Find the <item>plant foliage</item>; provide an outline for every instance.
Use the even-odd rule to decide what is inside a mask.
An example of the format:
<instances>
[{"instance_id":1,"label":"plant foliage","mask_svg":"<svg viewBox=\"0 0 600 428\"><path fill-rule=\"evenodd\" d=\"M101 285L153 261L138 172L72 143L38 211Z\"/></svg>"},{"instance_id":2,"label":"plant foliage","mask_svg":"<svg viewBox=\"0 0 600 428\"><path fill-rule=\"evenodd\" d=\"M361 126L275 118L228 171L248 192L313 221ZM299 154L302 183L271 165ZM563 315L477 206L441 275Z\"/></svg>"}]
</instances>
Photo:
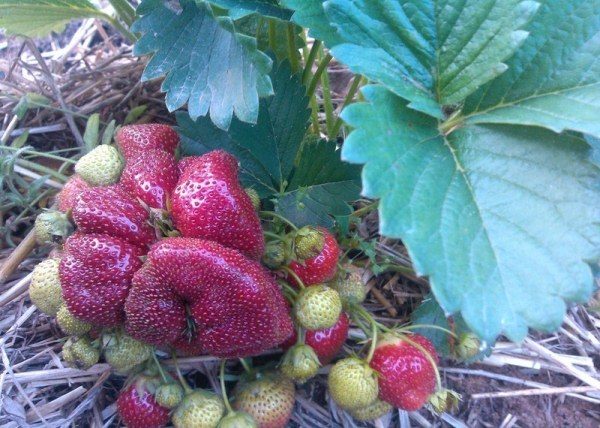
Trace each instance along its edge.
<instances>
[{"instance_id":1,"label":"plant foliage","mask_svg":"<svg viewBox=\"0 0 600 428\"><path fill-rule=\"evenodd\" d=\"M275 66L271 74L275 95L261 101L257 124L253 125L234 119L228 131L224 131L215 126L208 118L201 117L194 121L185 113L177 114L183 153L187 155L197 155L219 148L224 149L236 155L241 162L241 178L245 186L254 188L263 199L275 199L277 210L300 226L308 224L316 224L331 227L333 222L330 216L350 214L350 209L346 202L357 199L360 189L359 168L341 161L335 143L323 141L302 143L308 127L308 99L298 76L292 75L288 61Z\"/></svg>"},{"instance_id":2,"label":"plant foliage","mask_svg":"<svg viewBox=\"0 0 600 428\"><path fill-rule=\"evenodd\" d=\"M408 248L418 272L430 276L433 293L447 313L460 312L468 325L488 342L503 332L516 341L524 337L529 326L548 331L559 327L568 301L586 301L593 289L592 273L586 261L597 259L600 246L600 210L599 171L590 159L590 146L579 135L555 132L571 130L598 135L600 67L597 58L600 47L600 1L446 1L302 1L284 0L284 5L296 10L293 20L317 31L336 57L378 84L363 89L367 103L350 105L341 115L354 129L343 146L343 158L363 165L363 195L380 198L380 231L387 236L401 238Z\"/></svg>"}]
</instances>

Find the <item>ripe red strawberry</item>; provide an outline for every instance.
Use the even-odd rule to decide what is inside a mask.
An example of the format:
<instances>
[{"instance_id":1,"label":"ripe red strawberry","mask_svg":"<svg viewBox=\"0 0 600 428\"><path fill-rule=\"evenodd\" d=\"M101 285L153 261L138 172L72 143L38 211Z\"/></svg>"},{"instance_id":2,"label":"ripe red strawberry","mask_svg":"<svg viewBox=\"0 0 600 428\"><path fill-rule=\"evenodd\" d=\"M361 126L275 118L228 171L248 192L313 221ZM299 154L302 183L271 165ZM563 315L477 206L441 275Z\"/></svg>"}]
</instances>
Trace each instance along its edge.
<instances>
[{"instance_id":1,"label":"ripe red strawberry","mask_svg":"<svg viewBox=\"0 0 600 428\"><path fill-rule=\"evenodd\" d=\"M73 217L79 231L85 233L100 233L120 238L130 243L144 248L155 240L155 233L148 223L148 213L136 200L118 185L91 188L81 193L73 210Z\"/></svg>"},{"instance_id":2,"label":"ripe red strawberry","mask_svg":"<svg viewBox=\"0 0 600 428\"><path fill-rule=\"evenodd\" d=\"M317 256L303 260L302 262L296 261L291 261L289 266L307 286L326 282L332 279L335 275L337 268L337 264L340 254L340 248L334 236L327 230L323 228L318 228L323 234L325 239L322 251ZM295 283L294 279L290 276L289 280L293 283Z\"/></svg>"},{"instance_id":3,"label":"ripe red strawberry","mask_svg":"<svg viewBox=\"0 0 600 428\"><path fill-rule=\"evenodd\" d=\"M95 325L110 327L124 322L124 305L134 273L139 269L142 263L139 258L142 254L140 249L118 238L97 234L91 234L85 235L77 233L68 238L65 244L65 252L59 266L59 273L63 297L70 313L79 319Z\"/></svg>"},{"instance_id":4,"label":"ripe red strawberry","mask_svg":"<svg viewBox=\"0 0 600 428\"><path fill-rule=\"evenodd\" d=\"M173 128L167 125L161 124L138 124L136 125L128 125L121 128L115 135L115 141L126 159L127 160L139 154L151 149L158 149L173 155L179 142L179 136Z\"/></svg>"},{"instance_id":5,"label":"ripe red strawberry","mask_svg":"<svg viewBox=\"0 0 600 428\"><path fill-rule=\"evenodd\" d=\"M166 238L154 245L149 252L144 268L135 275L132 288L126 302L126 327L130 335L140 340L157 345L163 345L192 337L192 342L188 348L221 357L241 357L254 355L280 344L292 334L292 324L289 314L289 307L272 276L257 262L246 257L238 251L223 246L215 242L189 238Z\"/></svg>"},{"instance_id":6,"label":"ripe red strawberry","mask_svg":"<svg viewBox=\"0 0 600 428\"><path fill-rule=\"evenodd\" d=\"M174 156L164 151L156 149L150 149L142 154L129 159L123 171L120 179L120 183L123 188L133 196L140 199L150 207L153 208L166 209L168 200L177 183L178 177L178 169Z\"/></svg>"},{"instance_id":7,"label":"ripe red strawberry","mask_svg":"<svg viewBox=\"0 0 600 428\"><path fill-rule=\"evenodd\" d=\"M62 190L57 195L57 200L58 210L66 213L71 211L74 207L78 197L81 193L90 188L90 185L85 182L79 175L73 175L65 184Z\"/></svg>"},{"instance_id":8,"label":"ripe red strawberry","mask_svg":"<svg viewBox=\"0 0 600 428\"><path fill-rule=\"evenodd\" d=\"M121 391L117 400L117 409L119 414L125 425L129 428L158 428L166 426L169 421L169 409L156 403L153 393L160 382L156 379L143 375L138 375L131 384Z\"/></svg>"},{"instance_id":9,"label":"ripe red strawberry","mask_svg":"<svg viewBox=\"0 0 600 428\"><path fill-rule=\"evenodd\" d=\"M421 350L399 337L387 335L377 345L370 366L379 373L379 398L398 408L409 411L413 411L422 407L427 401L429 397L435 390L436 382L435 369ZM439 360L433 344L423 336L417 334L413 334L406 337L427 350L437 365Z\"/></svg>"},{"instance_id":10,"label":"ripe red strawberry","mask_svg":"<svg viewBox=\"0 0 600 428\"><path fill-rule=\"evenodd\" d=\"M318 357L321 364L326 365L337 355L347 339L349 328L349 318L343 311L337 322L334 326L327 329L319 330L306 331L305 336L305 343L313 348ZM297 334L294 332L293 336L282 345L282 348L286 350L295 344L297 339Z\"/></svg>"},{"instance_id":11,"label":"ripe red strawberry","mask_svg":"<svg viewBox=\"0 0 600 428\"><path fill-rule=\"evenodd\" d=\"M189 161L179 180L172 198L172 214L175 226L184 237L208 239L241 251L250 257L258 259L262 256L265 244L259 218L248 195L238 181L238 167L236 159L225 151L216 150Z\"/></svg>"}]
</instances>

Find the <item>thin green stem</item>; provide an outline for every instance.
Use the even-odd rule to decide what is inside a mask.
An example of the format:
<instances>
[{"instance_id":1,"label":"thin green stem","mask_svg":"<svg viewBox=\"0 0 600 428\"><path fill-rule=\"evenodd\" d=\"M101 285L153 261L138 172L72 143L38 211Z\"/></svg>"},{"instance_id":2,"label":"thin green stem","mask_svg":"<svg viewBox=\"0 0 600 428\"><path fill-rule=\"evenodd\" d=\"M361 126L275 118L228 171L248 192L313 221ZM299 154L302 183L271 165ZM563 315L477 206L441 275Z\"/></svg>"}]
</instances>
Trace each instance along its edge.
<instances>
[{"instance_id":1,"label":"thin green stem","mask_svg":"<svg viewBox=\"0 0 600 428\"><path fill-rule=\"evenodd\" d=\"M366 359L367 363L370 363L373 357L377 343L378 331L378 326L376 322L372 317L371 319L372 335L370 347Z\"/></svg>"},{"instance_id":2,"label":"thin green stem","mask_svg":"<svg viewBox=\"0 0 600 428\"><path fill-rule=\"evenodd\" d=\"M304 290L305 286L303 282L299 277L293 270L286 266L282 266L281 269L287 273L288 275L292 276L300 288Z\"/></svg>"},{"instance_id":3,"label":"thin green stem","mask_svg":"<svg viewBox=\"0 0 600 428\"><path fill-rule=\"evenodd\" d=\"M152 357L155 364L164 383L169 383L169 382L166 376L158 359L154 351L152 353Z\"/></svg>"},{"instance_id":4,"label":"thin green stem","mask_svg":"<svg viewBox=\"0 0 600 428\"><path fill-rule=\"evenodd\" d=\"M17 115L14 115L8 125L5 131L4 131L0 140L0 145L5 145L8 141L12 132L16 127L18 123L19 120Z\"/></svg>"},{"instance_id":5,"label":"thin green stem","mask_svg":"<svg viewBox=\"0 0 600 428\"><path fill-rule=\"evenodd\" d=\"M405 335L400 335L401 339L405 341L411 345L419 350L425 357L432 366L435 372L437 389L441 389L442 387L440 374L436 363L433 357L428 350L418 343L412 340Z\"/></svg>"},{"instance_id":6,"label":"thin green stem","mask_svg":"<svg viewBox=\"0 0 600 428\"><path fill-rule=\"evenodd\" d=\"M401 331L410 331L415 329L419 329L428 328L442 331L450 335L456 339L460 338L453 332L447 329L440 326L423 324L414 324L412 325L405 326L398 329Z\"/></svg>"},{"instance_id":7,"label":"thin green stem","mask_svg":"<svg viewBox=\"0 0 600 428\"><path fill-rule=\"evenodd\" d=\"M180 370L175 352L172 352L172 358L174 362L175 367L177 376L186 394L193 392L192 388L189 385L183 376Z\"/></svg>"},{"instance_id":8,"label":"thin green stem","mask_svg":"<svg viewBox=\"0 0 600 428\"><path fill-rule=\"evenodd\" d=\"M17 152L15 151L23 150L22 154L25 155L32 155L57 160L63 162L67 162L73 164L77 162L72 159L54 155L50 153L40 152L33 150L24 150L21 148L17 148L9 146L1 146L0 150L7 150Z\"/></svg>"},{"instance_id":9,"label":"thin green stem","mask_svg":"<svg viewBox=\"0 0 600 428\"><path fill-rule=\"evenodd\" d=\"M301 345L305 343L306 336L305 333L305 329L301 328L303 327L298 326L297 331L297 338L296 345Z\"/></svg>"},{"instance_id":10,"label":"thin green stem","mask_svg":"<svg viewBox=\"0 0 600 428\"><path fill-rule=\"evenodd\" d=\"M356 210L352 213L350 215L355 217L359 217L363 215L367 214L375 209L377 209L380 201L376 201L363 207L357 210Z\"/></svg>"},{"instance_id":11,"label":"thin green stem","mask_svg":"<svg viewBox=\"0 0 600 428\"><path fill-rule=\"evenodd\" d=\"M287 25L287 33L288 53L290 60L292 71L295 74L299 69L298 51L295 39L296 35L294 31L294 24L290 22Z\"/></svg>"},{"instance_id":12,"label":"thin green stem","mask_svg":"<svg viewBox=\"0 0 600 428\"><path fill-rule=\"evenodd\" d=\"M358 90L363 79L361 75L356 75L343 101L342 105L340 109L340 113L348 105L352 102L355 95ZM332 128L330 138L335 138L340 131L343 121L339 114Z\"/></svg>"},{"instance_id":13,"label":"thin green stem","mask_svg":"<svg viewBox=\"0 0 600 428\"><path fill-rule=\"evenodd\" d=\"M118 19L115 19L105 14L102 18L104 19L118 30L123 36L127 38L129 42L134 43L136 42L137 38L134 34L129 31Z\"/></svg>"},{"instance_id":14,"label":"thin green stem","mask_svg":"<svg viewBox=\"0 0 600 428\"><path fill-rule=\"evenodd\" d=\"M254 371L252 369L244 358L239 358L239 360L241 364L246 372L246 373L250 374Z\"/></svg>"},{"instance_id":15,"label":"thin green stem","mask_svg":"<svg viewBox=\"0 0 600 428\"><path fill-rule=\"evenodd\" d=\"M45 175L49 175L65 183L69 178L53 169L52 169L24 159L17 159L16 162L17 165L36 171Z\"/></svg>"},{"instance_id":16,"label":"thin green stem","mask_svg":"<svg viewBox=\"0 0 600 428\"><path fill-rule=\"evenodd\" d=\"M326 120L326 125L327 135L330 140L334 138L331 132L333 126L334 118L334 111L331 93L330 86L329 76L326 70L321 74L321 81L323 97L323 102Z\"/></svg>"},{"instance_id":17,"label":"thin green stem","mask_svg":"<svg viewBox=\"0 0 600 428\"><path fill-rule=\"evenodd\" d=\"M283 281L278 281L279 285L294 297L295 300L296 296L297 298L298 292L295 290L288 284Z\"/></svg>"},{"instance_id":18,"label":"thin green stem","mask_svg":"<svg viewBox=\"0 0 600 428\"><path fill-rule=\"evenodd\" d=\"M312 67L316 58L318 52L321 45L321 40L315 40L310 50L306 59L303 73L302 77L302 81L304 85L308 85L310 78L312 74Z\"/></svg>"},{"instance_id":19,"label":"thin green stem","mask_svg":"<svg viewBox=\"0 0 600 428\"><path fill-rule=\"evenodd\" d=\"M320 130L318 112L319 108L316 96L312 96L310 99L311 115L311 122L313 130L313 133L320 135Z\"/></svg>"},{"instance_id":20,"label":"thin green stem","mask_svg":"<svg viewBox=\"0 0 600 428\"><path fill-rule=\"evenodd\" d=\"M272 232L268 231L263 231L264 236L275 239L275 240L280 241L284 241L284 238Z\"/></svg>"},{"instance_id":21,"label":"thin green stem","mask_svg":"<svg viewBox=\"0 0 600 428\"><path fill-rule=\"evenodd\" d=\"M292 222L283 216L274 212L270 211L261 211L260 210L259 215L264 216L262 217L267 216L278 219L283 222L289 226L294 230L297 231L298 229Z\"/></svg>"},{"instance_id":22,"label":"thin green stem","mask_svg":"<svg viewBox=\"0 0 600 428\"><path fill-rule=\"evenodd\" d=\"M222 397L226 408L228 412L229 413L233 413L233 410L229 401L226 390L225 383L225 367L227 360L222 358L220 368L220 382Z\"/></svg>"},{"instance_id":23,"label":"thin green stem","mask_svg":"<svg viewBox=\"0 0 600 428\"><path fill-rule=\"evenodd\" d=\"M327 67L332 58L331 54L327 54L319 63L314 75L313 75L307 90L307 97L312 98L316 90L317 85L323 72Z\"/></svg>"}]
</instances>

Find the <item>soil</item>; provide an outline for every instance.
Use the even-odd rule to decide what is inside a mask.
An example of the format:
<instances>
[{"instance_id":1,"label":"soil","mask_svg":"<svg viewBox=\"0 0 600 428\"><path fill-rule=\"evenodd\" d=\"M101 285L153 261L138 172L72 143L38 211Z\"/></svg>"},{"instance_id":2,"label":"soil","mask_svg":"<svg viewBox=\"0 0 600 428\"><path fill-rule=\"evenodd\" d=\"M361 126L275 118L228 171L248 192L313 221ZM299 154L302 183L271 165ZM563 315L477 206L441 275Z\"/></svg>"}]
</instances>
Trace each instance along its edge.
<instances>
[{"instance_id":1,"label":"soil","mask_svg":"<svg viewBox=\"0 0 600 428\"><path fill-rule=\"evenodd\" d=\"M600 409L596 404L563 395L542 395L522 397L487 399L474 400L469 398L471 394L495 391L508 391L523 388L516 385L486 378L469 375L464 377L447 376L447 386L460 392L463 396L463 401L457 414L458 418L466 422L470 428L487 427L499 427L506 418L512 415L518 419L514 427L531 428L543 427L548 428L598 428L600 424ZM512 368L506 368L491 369L487 367L481 367L488 371L553 385L557 387L568 386L572 378L554 373L529 374L525 376L523 371Z\"/></svg>"}]
</instances>

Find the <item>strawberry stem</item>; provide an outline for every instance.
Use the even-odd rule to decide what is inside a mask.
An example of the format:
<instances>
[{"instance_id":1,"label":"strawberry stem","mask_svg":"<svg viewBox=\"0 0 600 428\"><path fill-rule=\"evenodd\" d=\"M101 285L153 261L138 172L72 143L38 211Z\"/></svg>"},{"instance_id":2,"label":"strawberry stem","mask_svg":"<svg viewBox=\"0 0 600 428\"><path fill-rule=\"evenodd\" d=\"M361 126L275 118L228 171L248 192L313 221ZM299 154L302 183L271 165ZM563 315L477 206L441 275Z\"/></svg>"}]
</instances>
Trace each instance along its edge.
<instances>
[{"instance_id":1,"label":"strawberry stem","mask_svg":"<svg viewBox=\"0 0 600 428\"><path fill-rule=\"evenodd\" d=\"M300 288L304 290L305 286L303 282L299 277L293 270L286 266L282 266L281 269L289 275L292 276Z\"/></svg>"},{"instance_id":2,"label":"strawberry stem","mask_svg":"<svg viewBox=\"0 0 600 428\"><path fill-rule=\"evenodd\" d=\"M178 363L177 357L174 351L173 351L172 355L172 359L173 359L176 371L176 373L180 382L183 387L186 394L193 392L192 388L189 385L183 376L180 370Z\"/></svg>"},{"instance_id":3,"label":"strawberry stem","mask_svg":"<svg viewBox=\"0 0 600 428\"><path fill-rule=\"evenodd\" d=\"M278 219L283 222L289 226L295 231L299 230L298 229L292 222L283 216L274 212L270 211L260 211L259 214L264 217L264 216L268 216L273 218Z\"/></svg>"},{"instance_id":4,"label":"strawberry stem","mask_svg":"<svg viewBox=\"0 0 600 428\"><path fill-rule=\"evenodd\" d=\"M227 409L228 413L233 413L233 410L229 401L226 390L225 383L225 367L227 360L222 358L220 366L220 382L222 398Z\"/></svg>"},{"instance_id":5,"label":"strawberry stem","mask_svg":"<svg viewBox=\"0 0 600 428\"><path fill-rule=\"evenodd\" d=\"M427 349L418 343L410 339L404 334L399 334L400 338L419 350L425 357L429 362L434 370L436 381L437 390L442 389L441 379L439 371L436 363L434 359Z\"/></svg>"},{"instance_id":6,"label":"strawberry stem","mask_svg":"<svg viewBox=\"0 0 600 428\"><path fill-rule=\"evenodd\" d=\"M280 241L285 241L285 239L277 234L269 231L263 231L264 236L272 238L275 240Z\"/></svg>"},{"instance_id":7,"label":"strawberry stem","mask_svg":"<svg viewBox=\"0 0 600 428\"><path fill-rule=\"evenodd\" d=\"M154 351L152 353L152 357L155 364L162 379L165 384L169 382L166 376L158 359Z\"/></svg>"},{"instance_id":8,"label":"strawberry stem","mask_svg":"<svg viewBox=\"0 0 600 428\"><path fill-rule=\"evenodd\" d=\"M459 339L457 335L453 332L447 329L440 326L425 324L415 324L411 325L405 326L400 329L400 331L409 331L420 328L428 328L440 330L450 335L456 339Z\"/></svg>"},{"instance_id":9,"label":"strawberry stem","mask_svg":"<svg viewBox=\"0 0 600 428\"><path fill-rule=\"evenodd\" d=\"M239 360L241 364L246 372L246 373L251 374L253 373L253 371L251 367L248 363L244 358L239 358Z\"/></svg>"},{"instance_id":10,"label":"strawberry stem","mask_svg":"<svg viewBox=\"0 0 600 428\"><path fill-rule=\"evenodd\" d=\"M278 281L279 285L286 291L291 294L294 298L295 300L296 296L297 298L298 292L295 290L288 284L283 281Z\"/></svg>"}]
</instances>

